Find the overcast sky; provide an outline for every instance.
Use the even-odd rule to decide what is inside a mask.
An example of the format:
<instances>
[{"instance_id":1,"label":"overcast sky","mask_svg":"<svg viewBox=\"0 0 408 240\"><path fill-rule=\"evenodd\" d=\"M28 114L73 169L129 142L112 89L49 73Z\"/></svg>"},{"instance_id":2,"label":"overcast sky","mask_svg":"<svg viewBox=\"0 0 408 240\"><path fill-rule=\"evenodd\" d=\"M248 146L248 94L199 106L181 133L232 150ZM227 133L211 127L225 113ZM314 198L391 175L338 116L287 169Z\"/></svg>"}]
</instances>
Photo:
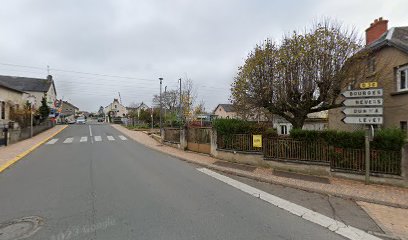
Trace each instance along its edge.
<instances>
[{"instance_id":1,"label":"overcast sky","mask_svg":"<svg viewBox=\"0 0 408 240\"><path fill-rule=\"evenodd\" d=\"M56 84L58 97L72 102L83 110L96 111L100 105L105 106L120 94L125 105L135 102L144 102L151 105L152 95L159 92L159 77L164 77L163 86L167 85L169 89L177 89L177 79L188 77L192 79L198 94L198 100L204 100L208 111L213 109L218 103L227 103L230 95L229 89L237 70L251 49L266 38L280 39L282 35L291 31L301 29L324 17L331 17L350 27L355 27L364 38L364 31L374 19L382 16L389 20L389 26L408 26L406 1L367 0L315 1L207 0L203 1L193 0L148 0L144 1L126 0L69 0L65 1L51 0L2 0L0 10L0 69L0 75L8 75L45 78L47 74L46 66L49 65ZM55 69L122 76L131 78L108 77L59 71ZM36 67L39 68L27 68L4 65L4 63Z\"/></svg>"}]
</instances>

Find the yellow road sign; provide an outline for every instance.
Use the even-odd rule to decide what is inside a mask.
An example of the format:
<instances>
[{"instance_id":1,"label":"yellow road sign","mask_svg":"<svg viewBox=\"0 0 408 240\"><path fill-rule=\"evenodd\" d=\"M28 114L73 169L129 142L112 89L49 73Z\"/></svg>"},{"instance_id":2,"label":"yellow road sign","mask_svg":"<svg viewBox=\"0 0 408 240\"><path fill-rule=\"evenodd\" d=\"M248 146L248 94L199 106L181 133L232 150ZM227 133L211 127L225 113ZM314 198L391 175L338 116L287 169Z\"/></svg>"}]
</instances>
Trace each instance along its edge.
<instances>
[{"instance_id":1,"label":"yellow road sign","mask_svg":"<svg viewBox=\"0 0 408 240\"><path fill-rule=\"evenodd\" d=\"M262 135L253 135L253 147L262 148Z\"/></svg>"},{"instance_id":2,"label":"yellow road sign","mask_svg":"<svg viewBox=\"0 0 408 240\"><path fill-rule=\"evenodd\" d=\"M378 87L378 82L362 82L364 83L360 83L360 88L364 88L362 89L369 88L374 88Z\"/></svg>"}]
</instances>

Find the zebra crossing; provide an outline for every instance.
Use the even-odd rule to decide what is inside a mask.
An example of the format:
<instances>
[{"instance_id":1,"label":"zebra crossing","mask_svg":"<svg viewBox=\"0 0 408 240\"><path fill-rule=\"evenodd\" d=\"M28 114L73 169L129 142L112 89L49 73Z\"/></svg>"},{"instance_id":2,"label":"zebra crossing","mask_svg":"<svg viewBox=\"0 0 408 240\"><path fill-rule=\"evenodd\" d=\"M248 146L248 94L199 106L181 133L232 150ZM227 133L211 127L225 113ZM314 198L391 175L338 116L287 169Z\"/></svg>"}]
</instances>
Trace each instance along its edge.
<instances>
[{"instance_id":1,"label":"zebra crossing","mask_svg":"<svg viewBox=\"0 0 408 240\"><path fill-rule=\"evenodd\" d=\"M74 137L58 138L54 138L50 140L45 144L48 145L53 145L59 143L66 144L70 144L80 142L78 143L97 142L102 142L107 141L105 142L120 141L126 141L127 139L124 135L119 135L116 137L108 135L109 136L88 136Z\"/></svg>"}]
</instances>

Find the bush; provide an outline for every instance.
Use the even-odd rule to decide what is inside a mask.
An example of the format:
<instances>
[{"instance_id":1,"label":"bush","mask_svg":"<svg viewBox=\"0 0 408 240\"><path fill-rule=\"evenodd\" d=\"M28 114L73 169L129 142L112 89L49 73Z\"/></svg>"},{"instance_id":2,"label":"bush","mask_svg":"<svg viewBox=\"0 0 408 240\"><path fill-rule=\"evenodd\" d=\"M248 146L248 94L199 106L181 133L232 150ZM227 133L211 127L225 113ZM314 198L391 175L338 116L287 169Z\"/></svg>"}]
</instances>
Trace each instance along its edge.
<instances>
[{"instance_id":1,"label":"bush","mask_svg":"<svg viewBox=\"0 0 408 240\"><path fill-rule=\"evenodd\" d=\"M365 134L364 131L359 131L349 132L329 130L323 131L304 130L298 129L294 129L290 131L290 135L293 139L307 141L315 141L322 140L332 146L342 148L348 148L361 149L365 147L364 138ZM375 136L373 140L370 144L372 149L385 150L399 151L404 144L405 134L401 130L393 128L394 129L383 129L376 131Z\"/></svg>"},{"instance_id":2,"label":"bush","mask_svg":"<svg viewBox=\"0 0 408 240\"><path fill-rule=\"evenodd\" d=\"M371 147L374 149L388 150L399 151L403 145L404 145L406 136L403 131L397 128L390 128L388 129L384 129L377 131L371 144Z\"/></svg>"},{"instance_id":3,"label":"bush","mask_svg":"<svg viewBox=\"0 0 408 240\"><path fill-rule=\"evenodd\" d=\"M218 119L214 120L212 125L217 131L219 135L223 135L244 134L265 134L273 136L277 136L276 130L273 130L275 129L269 127L269 124L265 123L261 123L251 122L246 121L237 119Z\"/></svg>"},{"instance_id":4,"label":"bush","mask_svg":"<svg viewBox=\"0 0 408 240\"><path fill-rule=\"evenodd\" d=\"M220 135L224 135L241 134L250 133L251 131L251 127L249 122L237 119L217 119L213 121L213 126L216 130L219 136Z\"/></svg>"}]
</instances>

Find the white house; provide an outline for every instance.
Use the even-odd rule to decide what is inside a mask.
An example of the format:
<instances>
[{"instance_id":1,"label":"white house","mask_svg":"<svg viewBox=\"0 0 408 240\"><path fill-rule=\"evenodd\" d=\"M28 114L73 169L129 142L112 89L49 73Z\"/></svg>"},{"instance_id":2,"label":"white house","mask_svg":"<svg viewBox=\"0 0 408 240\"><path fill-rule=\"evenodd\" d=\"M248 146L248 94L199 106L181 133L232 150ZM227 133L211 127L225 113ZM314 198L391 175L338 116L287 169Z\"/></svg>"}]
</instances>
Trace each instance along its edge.
<instances>
[{"instance_id":1,"label":"white house","mask_svg":"<svg viewBox=\"0 0 408 240\"><path fill-rule=\"evenodd\" d=\"M105 116L116 117L123 117L127 116L128 112L127 108L124 106L115 98L112 103L111 103L107 106L104 109Z\"/></svg>"},{"instance_id":2,"label":"white house","mask_svg":"<svg viewBox=\"0 0 408 240\"><path fill-rule=\"evenodd\" d=\"M35 103L34 108L38 109L41 105L41 101L43 97L46 97L47 103L51 110L51 112L55 112L55 106L57 95L55 85L52 76L48 75L46 79L32 78L21 77L7 76L0 76L0 84L26 93L30 96L33 96L35 99Z\"/></svg>"},{"instance_id":3,"label":"white house","mask_svg":"<svg viewBox=\"0 0 408 240\"><path fill-rule=\"evenodd\" d=\"M3 85L0 81L0 129L6 124L10 121L10 112L13 108L18 109L24 105L27 100L27 98L28 94L22 91Z\"/></svg>"}]
</instances>

